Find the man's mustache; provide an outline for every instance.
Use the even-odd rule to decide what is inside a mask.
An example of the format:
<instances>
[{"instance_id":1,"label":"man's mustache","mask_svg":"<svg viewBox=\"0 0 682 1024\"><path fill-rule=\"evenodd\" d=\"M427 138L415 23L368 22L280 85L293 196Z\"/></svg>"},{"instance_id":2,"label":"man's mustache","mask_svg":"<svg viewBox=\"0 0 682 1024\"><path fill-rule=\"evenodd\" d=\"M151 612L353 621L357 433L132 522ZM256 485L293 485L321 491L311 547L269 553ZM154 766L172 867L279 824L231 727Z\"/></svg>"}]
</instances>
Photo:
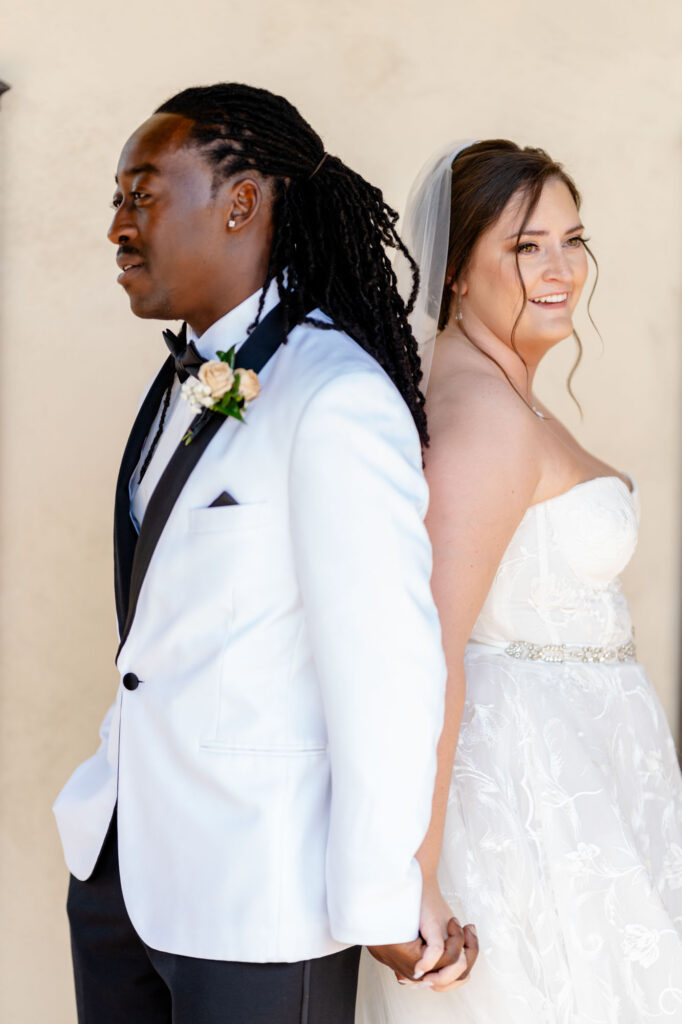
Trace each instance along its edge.
<instances>
[{"instance_id":1,"label":"man's mustache","mask_svg":"<svg viewBox=\"0 0 682 1024\"><path fill-rule=\"evenodd\" d=\"M141 251L135 247L128 245L122 245L118 247L117 254L117 258L126 255L141 255Z\"/></svg>"}]
</instances>

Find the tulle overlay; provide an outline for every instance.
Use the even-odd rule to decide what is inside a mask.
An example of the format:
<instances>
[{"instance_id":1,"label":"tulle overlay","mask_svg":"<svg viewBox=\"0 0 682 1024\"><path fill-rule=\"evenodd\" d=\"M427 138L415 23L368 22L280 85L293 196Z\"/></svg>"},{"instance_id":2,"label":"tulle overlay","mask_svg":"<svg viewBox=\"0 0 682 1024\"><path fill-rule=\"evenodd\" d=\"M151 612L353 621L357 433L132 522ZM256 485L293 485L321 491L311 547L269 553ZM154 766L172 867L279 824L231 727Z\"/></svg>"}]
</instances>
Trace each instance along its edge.
<instances>
[{"instance_id":1,"label":"tulle overlay","mask_svg":"<svg viewBox=\"0 0 682 1024\"><path fill-rule=\"evenodd\" d=\"M356 1024L636 1024L682 1022L682 781L664 713L642 667L636 662L617 664L550 663L515 660L503 652L500 635L484 637L479 629L466 655L467 699L451 787L440 870L441 888L459 919L476 923L482 952L470 980L461 988L445 995L398 985L392 974L363 953ZM561 573L564 593L575 592L578 582L556 552L555 507L549 502L526 517L497 574L507 603L510 560L517 569L538 557L538 545L530 543L542 514L544 553L540 559L545 578ZM581 605L611 596L616 608L603 642L621 642L628 612L613 576L588 584L583 575ZM612 484L569 493L579 507L599 503L595 513L603 519L604 508L637 507L620 480L621 488ZM573 614L563 614L561 631L549 638L542 608L533 635L505 638L557 643L570 633ZM625 539L623 532L611 552L620 569ZM543 582L537 574L523 583L540 593ZM486 607L487 625L495 599L497 580ZM560 516L565 519L567 501L561 501Z\"/></svg>"}]
</instances>

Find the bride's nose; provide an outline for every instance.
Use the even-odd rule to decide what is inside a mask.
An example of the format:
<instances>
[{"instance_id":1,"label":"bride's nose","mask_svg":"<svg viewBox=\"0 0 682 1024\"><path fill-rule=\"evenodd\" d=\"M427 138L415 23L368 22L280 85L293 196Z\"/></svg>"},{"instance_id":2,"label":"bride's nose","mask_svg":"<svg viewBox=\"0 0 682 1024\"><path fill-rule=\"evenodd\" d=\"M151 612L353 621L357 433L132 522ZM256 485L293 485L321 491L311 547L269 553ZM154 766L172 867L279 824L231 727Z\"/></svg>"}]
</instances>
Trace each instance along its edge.
<instances>
[{"instance_id":1,"label":"bride's nose","mask_svg":"<svg viewBox=\"0 0 682 1024\"><path fill-rule=\"evenodd\" d=\"M573 274L571 264L567 254L563 248L560 247L555 249L550 250L545 268L543 274L544 280L566 283L571 281Z\"/></svg>"}]
</instances>

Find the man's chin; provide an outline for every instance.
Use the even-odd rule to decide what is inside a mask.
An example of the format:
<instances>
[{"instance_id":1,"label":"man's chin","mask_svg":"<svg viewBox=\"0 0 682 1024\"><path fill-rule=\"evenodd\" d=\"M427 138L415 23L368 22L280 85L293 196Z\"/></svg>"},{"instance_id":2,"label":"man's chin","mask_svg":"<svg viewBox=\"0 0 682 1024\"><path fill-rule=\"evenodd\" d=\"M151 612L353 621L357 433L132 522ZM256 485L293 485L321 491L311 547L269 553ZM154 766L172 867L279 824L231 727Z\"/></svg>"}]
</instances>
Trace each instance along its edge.
<instances>
[{"instance_id":1,"label":"man's chin","mask_svg":"<svg viewBox=\"0 0 682 1024\"><path fill-rule=\"evenodd\" d=\"M164 302L132 294L129 294L130 308L134 315L140 318L145 319L171 320L179 318L173 314L169 302Z\"/></svg>"}]
</instances>

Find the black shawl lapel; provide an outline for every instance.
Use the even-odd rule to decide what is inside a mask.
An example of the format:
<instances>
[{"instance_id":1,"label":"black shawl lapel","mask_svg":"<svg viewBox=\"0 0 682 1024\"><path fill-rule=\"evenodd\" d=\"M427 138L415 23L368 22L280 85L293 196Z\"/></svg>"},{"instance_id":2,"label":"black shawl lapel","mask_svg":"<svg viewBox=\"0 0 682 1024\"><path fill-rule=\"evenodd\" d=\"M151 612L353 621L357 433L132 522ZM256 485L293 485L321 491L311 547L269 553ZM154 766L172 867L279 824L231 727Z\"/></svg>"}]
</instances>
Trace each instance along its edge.
<instances>
[{"instance_id":1,"label":"black shawl lapel","mask_svg":"<svg viewBox=\"0 0 682 1024\"><path fill-rule=\"evenodd\" d=\"M128 636L134 619L141 588L154 551L169 516L187 480L211 441L226 419L222 414L210 414L207 424L201 428L189 445L179 444L168 463L149 500L134 553L125 625L120 631L119 654ZM254 330L238 351L237 361L240 368L253 370L258 373L275 352L283 340L284 320L282 307L278 303ZM206 414L201 412L192 422L189 429L196 429L199 419Z\"/></svg>"},{"instance_id":2,"label":"black shawl lapel","mask_svg":"<svg viewBox=\"0 0 682 1024\"><path fill-rule=\"evenodd\" d=\"M172 356L165 361L145 397L132 427L123 455L116 486L114 522L114 557L116 609L120 636L123 630L127 617L133 559L138 537L130 516L129 480L139 461L143 445L159 408L163 394L172 381L175 367Z\"/></svg>"}]
</instances>

